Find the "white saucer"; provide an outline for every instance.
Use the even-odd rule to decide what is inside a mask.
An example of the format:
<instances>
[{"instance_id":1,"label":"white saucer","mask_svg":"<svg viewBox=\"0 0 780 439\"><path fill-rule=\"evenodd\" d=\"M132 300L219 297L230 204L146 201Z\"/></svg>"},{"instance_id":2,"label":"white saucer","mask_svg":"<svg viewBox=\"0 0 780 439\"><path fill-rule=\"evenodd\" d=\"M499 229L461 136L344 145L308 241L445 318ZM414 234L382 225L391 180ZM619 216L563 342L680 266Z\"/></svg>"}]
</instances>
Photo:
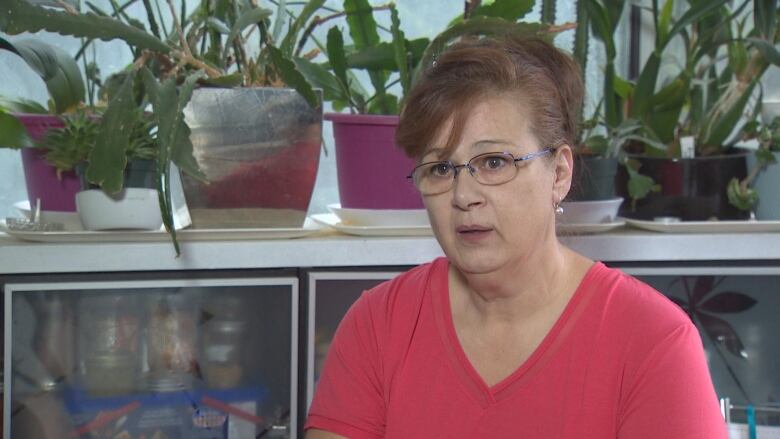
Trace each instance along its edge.
<instances>
[{"instance_id":1,"label":"white saucer","mask_svg":"<svg viewBox=\"0 0 780 439\"><path fill-rule=\"evenodd\" d=\"M419 226L430 227L426 209L364 209L342 208L340 204L331 204L327 207L339 218L344 225L355 226L398 227L412 227Z\"/></svg>"},{"instance_id":2,"label":"white saucer","mask_svg":"<svg viewBox=\"0 0 780 439\"><path fill-rule=\"evenodd\" d=\"M575 224L557 223L556 228L557 232L563 234L589 234L606 232L625 225L626 221L622 219L616 219L615 221L602 223L589 223Z\"/></svg>"},{"instance_id":3,"label":"white saucer","mask_svg":"<svg viewBox=\"0 0 780 439\"><path fill-rule=\"evenodd\" d=\"M641 229L658 232L673 233L746 233L751 232L755 233L780 232L780 221L774 220L732 220L710 221L671 221L673 222L662 221L642 220L626 218L625 220L628 225Z\"/></svg>"},{"instance_id":4,"label":"white saucer","mask_svg":"<svg viewBox=\"0 0 780 439\"><path fill-rule=\"evenodd\" d=\"M18 239L30 241L57 243L106 242L156 242L169 240L170 236L165 230L145 231L124 230L110 231L46 231L12 230L7 227L4 219L0 219L0 230ZM179 241L252 240L297 238L309 235L322 229L321 225L308 217L302 227L284 228L228 229L185 229L177 230L177 237Z\"/></svg>"},{"instance_id":5,"label":"white saucer","mask_svg":"<svg viewBox=\"0 0 780 439\"><path fill-rule=\"evenodd\" d=\"M433 236L432 228L428 225L396 226L360 226L344 224L339 217L334 214L316 214L311 216L313 220L347 234L361 236Z\"/></svg>"}]
</instances>

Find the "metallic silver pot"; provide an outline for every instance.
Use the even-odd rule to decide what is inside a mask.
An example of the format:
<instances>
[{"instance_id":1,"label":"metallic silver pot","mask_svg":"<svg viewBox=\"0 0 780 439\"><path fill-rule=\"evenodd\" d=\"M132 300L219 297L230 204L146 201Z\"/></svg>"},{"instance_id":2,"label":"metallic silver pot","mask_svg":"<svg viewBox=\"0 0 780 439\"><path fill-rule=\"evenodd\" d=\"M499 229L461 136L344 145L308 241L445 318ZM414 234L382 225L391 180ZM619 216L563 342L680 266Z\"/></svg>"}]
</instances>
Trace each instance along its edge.
<instances>
[{"instance_id":1,"label":"metallic silver pot","mask_svg":"<svg viewBox=\"0 0 780 439\"><path fill-rule=\"evenodd\" d=\"M321 144L322 110L311 108L301 96L292 89L266 88L201 88L195 90L191 101L185 110L186 121L190 127L195 157L208 179L208 184L202 183L182 173L182 186L194 228L299 227L303 225L315 183Z\"/></svg>"}]
</instances>

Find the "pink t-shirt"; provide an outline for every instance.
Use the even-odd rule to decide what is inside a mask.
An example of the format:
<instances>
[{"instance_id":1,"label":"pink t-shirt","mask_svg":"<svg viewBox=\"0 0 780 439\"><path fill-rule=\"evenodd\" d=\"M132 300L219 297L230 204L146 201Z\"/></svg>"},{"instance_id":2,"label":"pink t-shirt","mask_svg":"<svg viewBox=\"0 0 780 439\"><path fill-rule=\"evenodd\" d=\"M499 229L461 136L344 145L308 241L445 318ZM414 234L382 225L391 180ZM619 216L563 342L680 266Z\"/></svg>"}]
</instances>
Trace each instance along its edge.
<instances>
[{"instance_id":1,"label":"pink t-shirt","mask_svg":"<svg viewBox=\"0 0 780 439\"><path fill-rule=\"evenodd\" d=\"M489 388L469 362L457 339L450 309L448 289L448 259L441 258L410 271L363 294L343 318L331 345L308 417L306 428L317 428L352 438L534 438L727 439L727 434L710 377L698 331L687 316L668 299L644 283L598 262L590 269L557 322L528 360L503 381Z\"/></svg>"}]
</instances>

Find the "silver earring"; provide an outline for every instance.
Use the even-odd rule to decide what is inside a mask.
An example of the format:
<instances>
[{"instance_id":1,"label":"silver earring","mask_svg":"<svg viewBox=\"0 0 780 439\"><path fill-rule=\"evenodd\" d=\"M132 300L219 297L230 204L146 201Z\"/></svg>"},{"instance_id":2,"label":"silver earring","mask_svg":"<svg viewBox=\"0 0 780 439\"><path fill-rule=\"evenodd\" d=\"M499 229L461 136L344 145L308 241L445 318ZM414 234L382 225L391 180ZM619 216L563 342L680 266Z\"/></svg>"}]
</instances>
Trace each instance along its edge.
<instances>
[{"instance_id":1,"label":"silver earring","mask_svg":"<svg viewBox=\"0 0 780 439\"><path fill-rule=\"evenodd\" d=\"M559 201L556 203L554 203L554 208L555 214L559 216L563 214L564 212L564 210L562 206L560 205L561 201L559 198Z\"/></svg>"}]
</instances>

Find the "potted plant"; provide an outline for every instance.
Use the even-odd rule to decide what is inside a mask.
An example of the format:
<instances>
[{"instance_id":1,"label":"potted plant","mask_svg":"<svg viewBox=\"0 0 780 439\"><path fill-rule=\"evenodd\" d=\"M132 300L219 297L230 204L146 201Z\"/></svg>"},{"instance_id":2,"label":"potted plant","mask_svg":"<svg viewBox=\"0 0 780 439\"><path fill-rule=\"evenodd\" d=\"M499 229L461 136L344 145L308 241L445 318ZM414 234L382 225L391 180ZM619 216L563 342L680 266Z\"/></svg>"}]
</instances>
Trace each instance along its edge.
<instances>
[{"instance_id":1,"label":"potted plant","mask_svg":"<svg viewBox=\"0 0 780 439\"><path fill-rule=\"evenodd\" d=\"M732 145L739 136L731 133L747 110L750 96L770 62L778 58L774 43L777 37L774 24L777 11L774 2L753 1L755 28L747 34L734 19L748 2L730 8L726 1L690 1L690 8L676 20L672 19L673 1L668 1L660 8L657 0L651 3L656 33L655 47L642 69L636 83L625 81L607 67L605 76L604 113L608 126L613 129L627 119L635 119L642 124L638 134L648 140L630 141L626 147L626 166L618 175L618 188L633 201L624 207L622 215L647 219L662 216L672 216L684 220L747 218L747 214L728 203L727 186L732 178L744 178L746 174L745 155L735 154ZM684 43L683 62L675 75L661 75L667 65L662 62L671 41L677 37ZM610 16L602 12L598 24L593 22L602 38L610 36ZM599 0L590 0L589 5L603 6ZM723 176L718 182L711 179L717 176ZM726 62L726 67L719 66L718 61Z\"/></svg>"},{"instance_id":2,"label":"potted plant","mask_svg":"<svg viewBox=\"0 0 780 439\"><path fill-rule=\"evenodd\" d=\"M748 156L748 167L749 171L747 177L741 180L734 179L729 183L728 194L730 201L741 209L753 211L757 220L780 220L780 194L777 190L780 185L780 135L780 117L775 109L768 111L764 107L762 123L755 122L742 131L749 133L747 137L758 139L758 146L754 154Z\"/></svg>"},{"instance_id":3,"label":"potted plant","mask_svg":"<svg viewBox=\"0 0 780 439\"><path fill-rule=\"evenodd\" d=\"M75 60L63 50L34 39L22 39L12 42L0 36L0 48L15 54L22 58L34 73L42 79L46 87L50 98L47 108L35 102L24 99L0 99L0 147L19 149L21 154L28 196L32 206L39 200L42 211L66 215L58 212L75 212L75 194L79 187L78 180L73 172L58 173L43 159L41 150L35 147L35 141L41 139L49 128L63 126L61 115L70 113L83 104L85 93L85 82Z\"/></svg>"},{"instance_id":4,"label":"potted plant","mask_svg":"<svg viewBox=\"0 0 780 439\"><path fill-rule=\"evenodd\" d=\"M319 154L319 98L295 67L291 59L308 37L301 34L306 24L324 1L310 0L287 28L270 23L271 11L246 2L202 2L192 14L169 7L173 28L169 30L164 27L167 18L145 1L149 29L125 14L81 13L73 10L61 11L36 6L24 0L10 0L0 9L0 27L10 33L42 30L91 39L121 39L134 51L134 63L106 84L108 88L130 81L141 98L149 102L159 131L160 153L158 160L162 188L168 188L169 177L166 166L172 161L195 180L185 180L185 193L190 186L211 196L201 198L186 196L189 204L209 212L216 202L228 200L228 205L215 206L224 214L245 213L244 220L223 222L201 221L193 214L193 224L197 227L244 227L256 225L258 216L251 203L258 200L235 199L243 194L257 195L257 189L248 190L235 184L237 179L291 163L300 168L300 164L285 158L285 146L290 146L300 154L302 144L311 157L303 156L297 158L305 163L307 188L297 191L292 215L279 215L286 221L292 216L302 225L306 207L301 208L301 196L307 206L313 188ZM266 106L238 109L244 114L273 121L275 117L284 122L287 112L269 108L292 100L296 106L283 136L257 140L242 138L227 140L219 139L220 133L237 131L228 127L205 127L197 109L198 95L212 93L207 87L230 88L213 93L232 93L239 86L252 96L243 102L255 102L267 92L263 89L254 89L258 85L279 87L286 84L296 90ZM108 167L98 171L91 162L87 172L88 177L115 185L121 172L118 160L125 146L115 145L115 151L104 153L115 158L104 162ZM277 12L277 23L286 23L288 12L281 6ZM284 186L263 188L266 194L285 193ZM294 122L316 127L311 129L293 129ZM163 197L161 204L170 213L170 197ZM217 148L226 153L211 162ZM198 87L190 107L191 90ZM164 215L170 231L170 215ZM261 47L258 53L250 52L253 47ZM246 168L247 163L256 163L254 167ZM231 161L235 167L223 166ZM302 101L308 112L301 110Z\"/></svg>"},{"instance_id":5,"label":"potted plant","mask_svg":"<svg viewBox=\"0 0 780 439\"><path fill-rule=\"evenodd\" d=\"M447 28L432 40L423 39L407 40L401 28L397 11L392 4L382 8L372 8L367 0L344 0L344 11L353 45L346 47L342 33L337 26L328 31L327 48L328 63L324 66L306 62L302 70L312 82L323 88L325 99L331 101L336 110L349 108L350 114L334 113L326 115L326 119L333 121L341 208L394 209L422 208L421 199L411 183L403 178L415 164L395 146L394 135L398 121L399 97L391 92L391 85L399 84L401 93L407 92L417 71L430 65L435 55L459 37L513 33L540 35L549 37L570 26L554 26L550 24L516 22L532 9L534 2L498 1L482 6L477 2L466 2L466 14L455 18ZM373 13L381 10L388 10L391 18L390 41L381 41ZM365 71L369 76L373 92L367 92L355 78L355 71Z\"/></svg>"},{"instance_id":6,"label":"potted plant","mask_svg":"<svg viewBox=\"0 0 780 439\"><path fill-rule=\"evenodd\" d=\"M103 124L112 121L100 114L81 111L64 118L64 127L50 129L39 143L39 148L45 151L46 160L54 166L58 172L76 171L81 181L81 191L76 194L77 211L85 230L123 229L141 229L158 230L162 224L156 185L156 161L158 154L158 143L156 137L156 127L151 116L138 108L130 110L130 117L123 117L129 127L129 139L123 176L122 189L114 193L107 193L101 186L91 183L86 172L89 163L97 163L100 159L95 152L97 144L107 140ZM120 90L125 93L130 90Z\"/></svg>"}]
</instances>

